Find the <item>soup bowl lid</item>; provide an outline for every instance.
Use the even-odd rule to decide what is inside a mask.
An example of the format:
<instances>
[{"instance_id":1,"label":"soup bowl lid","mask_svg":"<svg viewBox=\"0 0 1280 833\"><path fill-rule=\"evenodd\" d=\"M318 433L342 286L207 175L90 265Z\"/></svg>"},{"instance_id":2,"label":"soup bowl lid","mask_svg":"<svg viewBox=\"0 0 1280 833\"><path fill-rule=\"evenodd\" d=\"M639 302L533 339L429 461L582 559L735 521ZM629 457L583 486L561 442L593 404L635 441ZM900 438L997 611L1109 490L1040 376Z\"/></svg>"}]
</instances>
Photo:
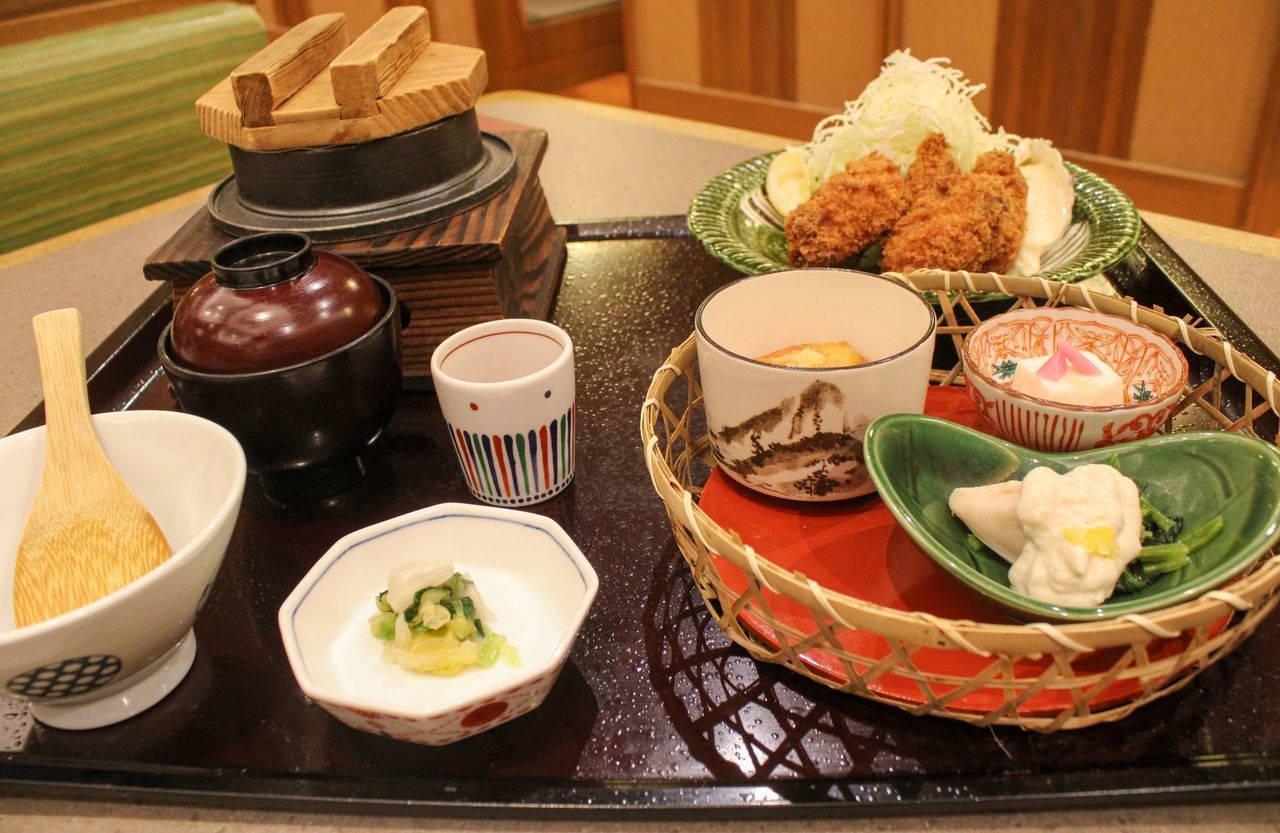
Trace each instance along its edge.
<instances>
[{"instance_id":1,"label":"soup bowl lid","mask_svg":"<svg viewBox=\"0 0 1280 833\"><path fill-rule=\"evenodd\" d=\"M194 370L215 373L250 373L287 367L334 351L369 331L384 314L386 301L371 277L354 263L335 254L314 250L307 235L294 232L267 232L232 241L214 255L211 271L195 283L176 305L170 339L175 359Z\"/></svg>"}]
</instances>

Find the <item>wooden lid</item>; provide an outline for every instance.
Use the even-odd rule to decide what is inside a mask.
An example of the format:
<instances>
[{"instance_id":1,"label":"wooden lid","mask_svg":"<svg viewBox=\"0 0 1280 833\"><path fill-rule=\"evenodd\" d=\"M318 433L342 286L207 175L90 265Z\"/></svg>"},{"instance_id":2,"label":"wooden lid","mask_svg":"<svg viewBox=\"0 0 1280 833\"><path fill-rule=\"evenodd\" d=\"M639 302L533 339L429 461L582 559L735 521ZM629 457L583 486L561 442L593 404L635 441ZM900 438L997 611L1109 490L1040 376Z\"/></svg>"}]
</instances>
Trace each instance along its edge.
<instances>
[{"instance_id":1,"label":"wooden lid","mask_svg":"<svg viewBox=\"0 0 1280 833\"><path fill-rule=\"evenodd\" d=\"M349 46L343 13L324 14L307 19L245 62L196 102L202 130L211 137L246 150L280 150L362 142L398 134L473 108L488 79L484 50L431 41L427 11L421 6L394 7Z\"/></svg>"}]
</instances>

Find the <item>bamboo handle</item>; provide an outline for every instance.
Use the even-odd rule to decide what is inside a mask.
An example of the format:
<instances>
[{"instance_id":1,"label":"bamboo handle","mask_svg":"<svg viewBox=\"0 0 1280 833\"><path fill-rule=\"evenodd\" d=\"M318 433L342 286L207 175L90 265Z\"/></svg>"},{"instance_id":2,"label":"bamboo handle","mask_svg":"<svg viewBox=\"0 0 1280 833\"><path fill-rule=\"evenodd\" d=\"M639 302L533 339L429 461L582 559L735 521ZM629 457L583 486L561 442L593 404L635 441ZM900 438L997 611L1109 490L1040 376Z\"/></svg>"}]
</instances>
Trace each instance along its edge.
<instances>
[{"instance_id":1,"label":"bamboo handle","mask_svg":"<svg viewBox=\"0 0 1280 833\"><path fill-rule=\"evenodd\" d=\"M377 115L377 99L385 95L411 64L419 57L430 41L430 28L426 9L420 6L404 6L393 8L361 35L332 62L331 71L334 98L344 119Z\"/></svg>"},{"instance_id":2,"label":"bamboo handle","mask_svg":"<svg viewBox=\"0 0 1280 833\"><path fill-rule=\"evenodd\" d=\"M54 460L73 464L81 469L87 478L98 469L110 467L93 431L86 382L86 370L81 331L81 315L78 309L68 308L39 314L33 318L32 325L34 330L45 400L44 404L47 430L45 472L67 470L60 466L51 467L48 463ZM72 482L65 484L66 489L75 487Z\"/></svg>"},{"instance_id":3,"label":"bamboo handle","mask_svg":"<svg viewBox=\"0 0 1280 833\"><path fill-rule=\"evenodd\" d=\"M347 46L348 40L344 13L332 13L314 16L302 22L232 71L230 78L237 106L241 113L242 124L246 127L261 127L275 125L273 110L293 95L318 74Z\"/></svg>"}]
</instances>

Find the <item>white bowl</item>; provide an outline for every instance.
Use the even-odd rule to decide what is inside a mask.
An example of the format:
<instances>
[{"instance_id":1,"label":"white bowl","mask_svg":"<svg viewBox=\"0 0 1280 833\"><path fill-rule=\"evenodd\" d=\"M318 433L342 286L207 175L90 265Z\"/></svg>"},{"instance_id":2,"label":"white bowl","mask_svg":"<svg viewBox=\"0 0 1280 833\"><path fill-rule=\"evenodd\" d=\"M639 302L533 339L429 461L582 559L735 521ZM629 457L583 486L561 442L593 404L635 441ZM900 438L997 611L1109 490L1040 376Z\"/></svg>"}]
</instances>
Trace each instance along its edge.
<instances>
[{"instance_id":1,"label":"white bowl","mask_svg":"<svg viewBox=\"0 0 1280 833\"><path fill-rule=\"evenodd\" d=\"M18 546L41 478L46 430L42 426L0 440L0 564L0 680L7 695L30 701L34 718L57 728L86 729L109 725L144 711L167 695L187 674L195 654L194 619L212 584L228 544L241 501L246 470L243 452L231 433L211 422L182 412L130 411L94 415L93 423L106 453L131 489L154 516L175 553L159 567L127 586L79 609L24 628L14 628L12 579Z\"/></svg>"},{"instance_id":2,"label":"white bowl","mask_svg":"<svg viewBox=\"0 0 1280 833\"><path fill-rule=\"evenodd\" d=\"M342 538L316 563L279 609L279 628L296 681L306 696L352 728L420 744L443 745L471 736L536 708L551 690L598 589L598 579L589 562L561 527L546 517L508 509L445 502L361 529ZM521 665L515 668L501 659L490 668L472 668L452 677L413 673L383 659L383 644L370 633L368 620L376 611L373 599L385 588L389 571L402 563L429 560L435 556L470 577L493 618L484 623L516 647Z\"/></svg>"},{"instance_id":3,"label":"white bowl","mask_svg":"<svg viewBox=\"0 0 1280 833\"><path fill-rule=\"evenodd\" d=\"M808 501L840 500L870 493L874 488L863 462L862 440L869 422L887 413L922 412L934 347L936 316L932 307L917 291L890 278L842 269L805 269L752 276L721 287L701 304L695 319L699 373L711 446L722 471L745 486L771 496ZM847 341L868 361L863 365L815 369L770 365L754 358L795 344Z\"/></svg>"}]
</instances>

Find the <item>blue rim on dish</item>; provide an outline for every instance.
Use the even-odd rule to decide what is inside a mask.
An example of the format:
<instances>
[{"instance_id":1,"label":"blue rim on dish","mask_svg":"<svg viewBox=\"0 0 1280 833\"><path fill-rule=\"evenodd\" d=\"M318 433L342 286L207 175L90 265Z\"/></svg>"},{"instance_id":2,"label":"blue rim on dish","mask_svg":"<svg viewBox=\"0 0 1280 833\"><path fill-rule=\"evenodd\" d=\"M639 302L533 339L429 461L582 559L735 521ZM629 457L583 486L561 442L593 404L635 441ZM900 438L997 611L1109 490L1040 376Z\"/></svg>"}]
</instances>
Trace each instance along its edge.
<instances>
[{"instance_id":1,"label":"blue rim on dish","mask_svg":"<svg viewBox=\"0 0 1280 833\"><path fill-rule=\"evenodd\" d=\"M770 161L782 150L766 153L739 163L705 184L693 198L688 214L688 228L712 256L735 269L749 275L794 268L789 261L783 230L759 212L744 209L744 202L759 204ZM1129 197L1105 179L1069 162L1065 165L1074 177L1075 202L1072 225L1060 240L1045 253L1042 278L1075 283L1104 271L1126 257L1136 246L1141 226L1139 216Z\"/></svg>"}]
</instances>

